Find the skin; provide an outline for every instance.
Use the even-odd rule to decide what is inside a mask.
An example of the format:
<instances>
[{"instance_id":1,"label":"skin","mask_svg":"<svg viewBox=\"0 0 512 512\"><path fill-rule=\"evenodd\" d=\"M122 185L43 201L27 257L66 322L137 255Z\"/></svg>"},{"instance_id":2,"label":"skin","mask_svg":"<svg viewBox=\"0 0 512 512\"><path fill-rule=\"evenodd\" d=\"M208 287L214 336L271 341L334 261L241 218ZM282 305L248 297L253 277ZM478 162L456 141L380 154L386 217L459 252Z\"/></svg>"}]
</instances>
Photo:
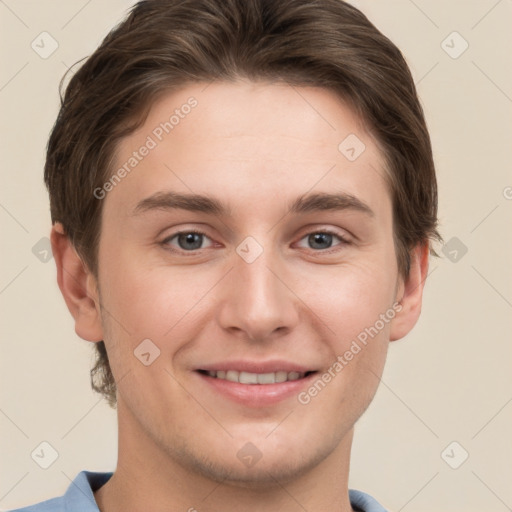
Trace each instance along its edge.
<instances>
[{"instance_id":1,"label":"skin","mask_svg":"<svg viewBox=\"0 0 512 512\"><path fill-rule=\"evenodd\" d=\"M201 511L352 511L348 497L348 473L354 425L374 397L384 365L389 342L403 337L413 328L420 314L423 289L428 267L428 248L426 243L413 249L410 275L405 280L399 275L393 241L391 199L386 186L382 153L351 109L328 89L291 87L285 84L241 81L234 83L190 84L158 100L142 128L120 142L113 170L121 166L163 120L193 96L199 103L103 200L98 279L87 271L58 223L51 231L60 289L75 320L77 335L92 342L105 341L118 391L119 457L115 474L95 495L100 511L143 510L174 512L196 508ZM269 406L253 407L238 403L215 391L195 370L205 364L234 359L255 360L283 359L325 372L362 332L401 299L401 309L314 399L304 406L294 395ZM232 217L183 210L163 209L134 214L137 203L160 190L213 196L230 206ZM374 217L353 209L290 214L287 206L302 193L337 191L348 192L371 207ZM348 134L356 134L367 149L352 163L337 148ZM199 250L191 251L171 236L179 230L196 229L206 233ZM134 349L147 337L159 348L160 356L147 367L134 356ZM264 251L249 264L235 250L248 235L254 238ZM250 441L262 456L252 468L244 465L236 454ZM331 229L349 242L344 244L335 236L320 250L307 235Z\"/></svg>"}]
</instances>

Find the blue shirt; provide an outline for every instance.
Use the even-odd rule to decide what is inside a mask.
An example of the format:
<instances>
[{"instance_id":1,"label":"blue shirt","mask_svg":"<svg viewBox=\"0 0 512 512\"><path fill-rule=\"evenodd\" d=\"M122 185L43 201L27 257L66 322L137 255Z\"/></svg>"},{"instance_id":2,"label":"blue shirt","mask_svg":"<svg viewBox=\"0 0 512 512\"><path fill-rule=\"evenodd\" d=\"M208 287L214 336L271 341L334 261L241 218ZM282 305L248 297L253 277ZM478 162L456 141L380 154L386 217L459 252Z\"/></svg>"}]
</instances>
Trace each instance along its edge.
<instances>
[{"instance_id":1,"label":"blue shirt","mask_svg":"<svg viewBox=\"0 0 512 512\"><path fill-rule=\"evenodd\" d=\"M12 512L99 512L93 493L109 480L113 473L111 472L96 472L82 471L76 477L62 497L53 498L43 502L11 511ZM369 495L363 492L351 489L349 492L350 503L355 510L362 512L387 512L376 500Z\"/></svg>"}]
</instances>

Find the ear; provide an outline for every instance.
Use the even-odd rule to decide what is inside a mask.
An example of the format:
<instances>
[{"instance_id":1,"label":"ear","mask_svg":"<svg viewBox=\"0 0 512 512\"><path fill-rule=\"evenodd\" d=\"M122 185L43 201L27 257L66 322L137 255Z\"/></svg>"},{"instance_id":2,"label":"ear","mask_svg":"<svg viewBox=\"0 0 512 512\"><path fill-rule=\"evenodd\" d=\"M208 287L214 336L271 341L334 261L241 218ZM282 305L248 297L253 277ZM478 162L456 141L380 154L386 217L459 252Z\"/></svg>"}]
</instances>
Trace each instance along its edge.
<instances>
[{"instance_id":1,"label":"ear","mask_svg":"<svg viewBox=\"0 0 512 512\"><path fill-rule=\"evenodd\" d=\"M423 290L428 271L429 253L429 243L417 245L411 253L411 262L409 275L406 279L400 278L396 299L400 301L402 308L397 313L391 322L390 337L390 341L399 340L408 334L417 322L421 312Z\"/></svg>"},{"instance_id":2,"label":"ear","mask_svg":"<svg viewBox=\"0 0 512 512\"><path fill-rule=\"evenodd\" d=\"M103 331L101 321L97 283L95 278L83 263L65 232L61 223L55 223L52 228L51 235L51 245L57 268L57 279L59 287L69 310L75 321L75 331L83 340L95 342L103 340Z\"/></svg>"}]
</instances>

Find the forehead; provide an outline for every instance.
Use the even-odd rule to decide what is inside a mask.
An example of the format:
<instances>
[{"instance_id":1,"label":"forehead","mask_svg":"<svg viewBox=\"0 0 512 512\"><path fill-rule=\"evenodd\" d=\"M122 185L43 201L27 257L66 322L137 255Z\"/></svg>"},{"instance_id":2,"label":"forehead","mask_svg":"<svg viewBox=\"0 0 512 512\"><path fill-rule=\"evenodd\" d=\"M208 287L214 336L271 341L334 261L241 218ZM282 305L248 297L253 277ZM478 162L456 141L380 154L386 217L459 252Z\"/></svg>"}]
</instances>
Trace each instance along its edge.
<instances>
[{"instance_id":1,"label":"forehead","mask_svg":"<svg viewBox=\"0 0 512 512\"><path fill-rule=\"evenodd\" d=\"M319 192L344 190L350 194L364 198L376 208L389 208L390 203L385 182L384 159L376 143L350 107L331 91L320 88L291 86L287 84L242 81L234 83L219 82L190 84L162 97L153 106L143 126L119 143L111 176L121 169L126 170L108 193L107 202L128 211L134 209L140 200L160 191L175 190L213 195L224 198L229 205L249 205L253 201L283 201L284 196L297 197L309 191Z\"/></svg>"}]
</instances>

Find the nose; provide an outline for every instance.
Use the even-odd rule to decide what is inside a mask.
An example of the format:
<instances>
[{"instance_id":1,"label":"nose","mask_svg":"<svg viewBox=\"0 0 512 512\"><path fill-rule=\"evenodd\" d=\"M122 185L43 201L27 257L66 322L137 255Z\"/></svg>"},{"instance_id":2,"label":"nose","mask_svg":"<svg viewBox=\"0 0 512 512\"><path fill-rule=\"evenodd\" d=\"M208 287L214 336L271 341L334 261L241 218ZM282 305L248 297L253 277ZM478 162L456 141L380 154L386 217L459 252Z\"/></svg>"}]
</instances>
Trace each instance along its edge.
<instances>
[{"instance_id":1,"label":"nose","mask_svg":"<svg viewBox=\"0 0 512 512\"><path fill-rule=\"evenodd\" d=\"M290 272L285 270L285 262L272 255L270 250L265 250L256 260L249 263L237 254L234 254L234 267L225 278L221 298L220 310L218 319L222 328L229 331L246 340L254 342L264 342L273 340L290 332L298 323L300 316L300 301L293 291L293 284Z\"/></svg>"}]
</instances>

